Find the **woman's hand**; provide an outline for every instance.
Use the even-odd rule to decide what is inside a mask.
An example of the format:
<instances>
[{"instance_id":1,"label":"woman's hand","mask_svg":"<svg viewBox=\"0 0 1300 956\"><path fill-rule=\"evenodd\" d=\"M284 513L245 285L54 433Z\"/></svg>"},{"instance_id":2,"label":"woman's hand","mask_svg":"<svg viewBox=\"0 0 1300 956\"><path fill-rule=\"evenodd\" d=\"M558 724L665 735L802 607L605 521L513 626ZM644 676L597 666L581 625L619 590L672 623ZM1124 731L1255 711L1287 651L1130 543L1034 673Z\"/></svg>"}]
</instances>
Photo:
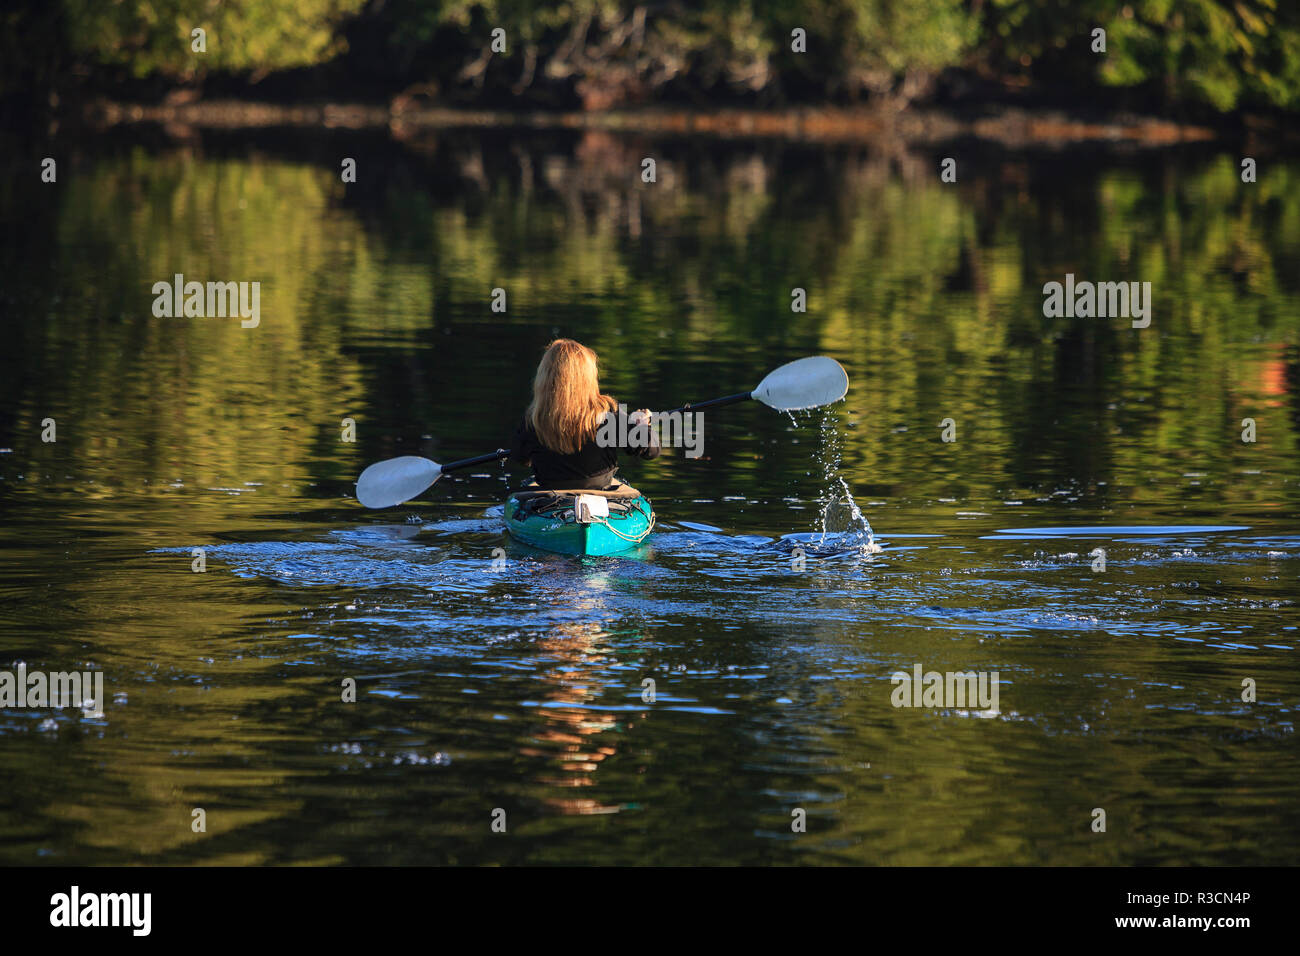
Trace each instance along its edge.
<instances>
[{"instance_id":1,"label":"woman's hand","mask_svg":"<svg viewBox=\"0 0 1300 956\"><path fill-rule=\"evenodd\" d=\"M644 426L646 430L644 440L639 437L634 443L633 453L643 458L656 458L660 452L657 436L654 427L654 414L647 409L639 409L628 416L629 428L637 428Z\"/></svg>"}]
</instances>

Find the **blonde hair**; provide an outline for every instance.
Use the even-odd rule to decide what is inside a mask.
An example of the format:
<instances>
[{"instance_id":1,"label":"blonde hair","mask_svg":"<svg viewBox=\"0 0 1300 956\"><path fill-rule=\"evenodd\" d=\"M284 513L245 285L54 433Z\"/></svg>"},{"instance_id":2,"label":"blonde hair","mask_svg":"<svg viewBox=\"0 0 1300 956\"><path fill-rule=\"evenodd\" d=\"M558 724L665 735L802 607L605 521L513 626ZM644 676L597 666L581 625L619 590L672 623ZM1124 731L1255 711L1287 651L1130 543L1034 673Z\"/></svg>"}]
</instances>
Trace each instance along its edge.
<instances>
[{"instance_id":1,"label":"blonde hair","mask_svg":"<svg viewBox=\"0 0 1300 956\"><path fill-rule=\"evenodd\" d=\"M594 437L604 416L618 406L611 396L601 394L598 381L598 359L594 351L571 339L556 339L548 345L538 366L533 385L533 399L526 411L525 418L544 447L562 454L575 453Z\"/></svg>"}]
</instances>

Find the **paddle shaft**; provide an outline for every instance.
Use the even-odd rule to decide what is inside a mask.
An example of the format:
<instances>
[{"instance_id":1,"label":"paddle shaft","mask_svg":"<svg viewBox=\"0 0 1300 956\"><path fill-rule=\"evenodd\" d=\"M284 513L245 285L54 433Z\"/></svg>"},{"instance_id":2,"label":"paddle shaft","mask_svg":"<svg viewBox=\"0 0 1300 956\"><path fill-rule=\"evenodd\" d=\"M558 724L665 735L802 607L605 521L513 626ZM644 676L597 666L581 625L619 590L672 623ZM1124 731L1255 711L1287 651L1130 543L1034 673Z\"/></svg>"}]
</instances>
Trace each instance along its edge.
<instances>
[{"instance_id":1,"label":"paddle shaft","mask_svg":"<svg viewBox=\"0 0 1300 956\"><path fill-rule=\"evenodd\" d=\"M693 411L709 408L719 407L738 403L752 398L752 392L745 392L696 403L689 403L676 409L656 414L672 414L680 412Z\"/></svg>"},{"instance_id":2,"label":"paddle shaft","mask_svg":"<svg viewBox=\"0 0 1300 956\"><path fill-rule=\"evenodd\" d=\"M471 467L507 458L511 455L511 451L507 449L498 449L497 451L440 465L438 470L444 473L450 471Z\"/></svg>"},{"instance_id":3,"label":"paddle shaft","mask_svg":"<svg viewBox=\"0 0 1300 956\"><path fill-rule=\"evenodd\" d=\"M508 458L511 453L508 449L499 449L494 452L448 463L440 466L440 471L444 473ZM670 411L655 414L668 414L712 408L738 403L752 398L752 392L746 392L686 405Z\"/></svg>"}]
</instances>

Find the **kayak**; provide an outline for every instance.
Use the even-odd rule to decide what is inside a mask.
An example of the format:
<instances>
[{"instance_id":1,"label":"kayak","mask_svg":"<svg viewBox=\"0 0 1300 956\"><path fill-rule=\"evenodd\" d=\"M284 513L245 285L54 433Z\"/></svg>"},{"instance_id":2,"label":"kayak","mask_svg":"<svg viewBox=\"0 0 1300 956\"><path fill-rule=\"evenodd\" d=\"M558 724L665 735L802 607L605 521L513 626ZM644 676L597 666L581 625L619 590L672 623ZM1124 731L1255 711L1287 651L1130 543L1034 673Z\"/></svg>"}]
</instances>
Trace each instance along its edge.
<instances>
[{"instance_id":1,"label":"kayak","mask_svg":"<svg viewBox=\"0 0 1300 956\"><path fill-rule=\"evenodd\" d=\"M564 554L597 556L621 553L637 547L649 536L656 520L649 500L626 484L615 491L524 491L512 493L505 503L505 529L510 536L523 543L544 550Z\"/></svg>"}]
</instances>

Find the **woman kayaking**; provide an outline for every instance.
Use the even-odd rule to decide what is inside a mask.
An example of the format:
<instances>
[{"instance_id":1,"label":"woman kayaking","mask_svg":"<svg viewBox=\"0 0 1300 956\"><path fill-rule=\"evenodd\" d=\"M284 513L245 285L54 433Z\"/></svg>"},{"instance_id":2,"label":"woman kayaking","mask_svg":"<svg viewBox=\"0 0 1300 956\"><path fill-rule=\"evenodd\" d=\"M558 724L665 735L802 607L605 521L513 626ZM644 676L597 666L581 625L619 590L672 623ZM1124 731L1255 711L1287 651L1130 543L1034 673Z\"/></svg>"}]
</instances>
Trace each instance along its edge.
<instances>
[{"instance_id":1,"label":"woman kayaking","mask_svg":"<svg viewBox=\"0 0 1300 956\"><path fill-rule=\"evenodd\" d=\"M548 345L535 375L534 394L511 448L441 464L419 456L405 455L367 466L357 481L357 500L367 508L387 508L409 501L431 487L443 474L510 458L534 468L534 485L509 494L504 506L504 526L511 537L542 550L567 554L602 555L623 553L644 542L655 526L655 515L648 499L616 478L619 451L642 458L655 458L660 454L656 424L644 408L628 416L612 397L600 393L596 353L574 341L561 338ZM731 405L753 399L778 410L789 411L819 407L842 399L848 390L848 377L836 360L819 355L788 362L767 375L754 389L685 406L660 415L669 416Z\"/></svg>"},{"instance_id":2,"label":"woman kayaking","mask_svg":"<svg viewBox=\"0 0 1300 956\"><path fill-rule=\"evenodd\" d=\"M600 393L597 355L593 350L571 339L558 339L547 345L533 380L533 397L511 443L511 460L533 467L535 489L595 490L608 489L620 483L616 477L619 451L644 459L656 458L660 453L648 410L639 410L619 421L626 413L612 396Z\"/></svg>"}]
</instances>

